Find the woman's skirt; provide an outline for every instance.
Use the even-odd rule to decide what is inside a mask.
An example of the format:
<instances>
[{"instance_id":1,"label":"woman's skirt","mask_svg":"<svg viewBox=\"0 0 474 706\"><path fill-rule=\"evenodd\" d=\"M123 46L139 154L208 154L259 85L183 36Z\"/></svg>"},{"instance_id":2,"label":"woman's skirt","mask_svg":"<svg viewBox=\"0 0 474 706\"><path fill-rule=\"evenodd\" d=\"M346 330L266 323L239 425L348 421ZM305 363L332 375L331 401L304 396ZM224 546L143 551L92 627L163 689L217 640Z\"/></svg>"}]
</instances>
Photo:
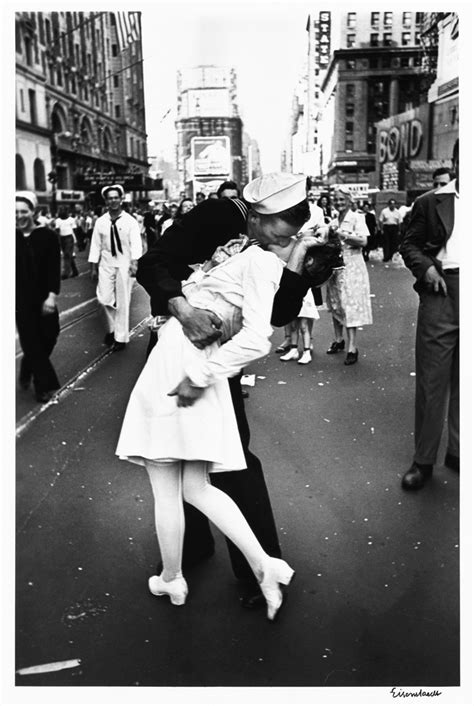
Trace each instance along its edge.
<instances>
[{"instance_id":1,"label":"woman's skirt","mask_svg":"<svg viewBox=\"0 0 474 706\"><path fill-rule=\"evenodd\" d=\"M161 461L180 460L201 460L209 462L209 471L243 470L246 466L227 379L220 380L206 388L200 398L191 407L177 407L177 397L168 395L185 377L184 369L194 360L208 357L217 350L219 344L215 343L202 350L197 349L186 337L178 320L172 317L160 330L158 339L131 394L123 422L116 453L122 459L144 466L147 460Z\"/></svg>"},{"instance_id":2,"label":"woman's skirt","mask_svg":"<svg viewBox=\"0 0 474 706\"><path fill-rule=\"evenodd\" d=\"M326 301L328 310L339 323L347 327L357 327L372 324L372 313L370 297L370 284L366 265L360 250L353 253L344 253L344 268L334 272L327 285L327 294Z\"/></svg>"}]
</instances>

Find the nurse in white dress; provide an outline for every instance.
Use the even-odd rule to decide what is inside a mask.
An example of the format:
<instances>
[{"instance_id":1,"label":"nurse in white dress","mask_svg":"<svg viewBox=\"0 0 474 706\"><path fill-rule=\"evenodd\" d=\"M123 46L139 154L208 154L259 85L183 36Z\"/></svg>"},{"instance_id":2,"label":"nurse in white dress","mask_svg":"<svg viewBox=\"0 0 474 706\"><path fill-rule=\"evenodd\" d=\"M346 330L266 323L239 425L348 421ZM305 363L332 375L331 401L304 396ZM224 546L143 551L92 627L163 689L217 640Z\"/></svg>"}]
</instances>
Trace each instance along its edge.
<instances>
[{"instance_id":1,"label":"nurse in white dress","mask_svg":"<svg viewBox=\"0 0 474 706\"><path fill-rule=\"evenodd\" d=\"M266 554L237 506L231 498L208 482L208 473L244 469L246 464L241 444L227 380L246 365L268 353L272 331L270 320L274 296L278 288L283 268L291 255L294 243L292 237L308 217L304 176L272 173L255 180L244 189L244 198L251 203L247 232L260 244L250 246L219 265L198 269L184 285L183 292L192 306L212 310L222 321L222 339L200 351L186 337L178 320L170 318L159 331L158 342L151 353L130 397L116 452L119 457L146 467L150 478L155 500L155 522L163 565L162 575L149 578L149 589L155 595L168 595L174 605L183 605L187 594L187 584L181 573L181 560L184 531L183 499L198 508L242 551L259 582L267 603L267 617L272 620L283 602L280 584L289 584L294 572L286 562ZM290 221L284 219L291 212Z\"/></svg>"}]
</instances>

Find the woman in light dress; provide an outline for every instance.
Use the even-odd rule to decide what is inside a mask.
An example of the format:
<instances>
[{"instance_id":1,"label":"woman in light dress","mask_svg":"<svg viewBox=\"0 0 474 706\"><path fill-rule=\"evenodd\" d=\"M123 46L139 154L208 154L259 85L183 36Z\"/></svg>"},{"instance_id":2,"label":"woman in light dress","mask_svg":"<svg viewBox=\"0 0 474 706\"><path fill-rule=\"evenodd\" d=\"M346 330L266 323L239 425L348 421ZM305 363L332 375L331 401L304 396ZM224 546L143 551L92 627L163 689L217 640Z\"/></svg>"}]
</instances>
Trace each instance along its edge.
<instances>
[{"instance_id":1,"label":"woman in light dress","mask_svg":"<svg viewBox=\"0 0 474 706\"><path fill-rule=\"evenodd\" d=\"M118 457L146 467L152 486L155 502L155 523L163 565L163 574L149 578L149 589L155 595L168 595L175 606L185 603L188 590L181 569L182 547L184 531L183 499L202 511L244 554L258 581L267 603L267 618L273 620L283 602L280 584L289 584L294 572L286 562L266 554L237 506L231 498L208 482L208 473L243 469L246 465L231 399L227 378L236 374L247 364L268 353L272 331L270 321L274 296L278 288L284 266L291 256L295 244L292 237L310 215L304 193L296 179L287 187L288 175L283 175L281 184L278 179L269 181L273 194L252 207L249 217L249 234L260 244L248 246L239 253L218 264L208 263L195 271L183 286L183 293L191 306L212 311L222 320L222 339L201 350L195 347L184 334L181 324L173 316L160 328L157 344L153 349L130 397L116 451ZM268 187L262 176L254 189L259 193ZM282 193L285 197L283 209L277 207Z\"/></svg>"},{"instance_id":2,"label":"woman in light dress","mask_svg":"<svg viewBox=\"0 0 474 706\"><path fill-rule=\"evenodd\" d=\"M358 327L372 324L372 314L370 298L370 286L367 268L361 250L366 244L369 233L365 220L365 215L351 208L353 201L350 190L343 186L337 186L334 192L333 202L339 216L330 222L330 231L338 236L342 246L344 269L335 271L327 284L327 308L332 315L335 335L335 339L327 350L327 354L335 354L345 349L345 341L343 335L345 327L347 332L348 344L345 365L352 365L358 361L358 350L356 344L356 333Z\"/></svg>"}]
</instances>

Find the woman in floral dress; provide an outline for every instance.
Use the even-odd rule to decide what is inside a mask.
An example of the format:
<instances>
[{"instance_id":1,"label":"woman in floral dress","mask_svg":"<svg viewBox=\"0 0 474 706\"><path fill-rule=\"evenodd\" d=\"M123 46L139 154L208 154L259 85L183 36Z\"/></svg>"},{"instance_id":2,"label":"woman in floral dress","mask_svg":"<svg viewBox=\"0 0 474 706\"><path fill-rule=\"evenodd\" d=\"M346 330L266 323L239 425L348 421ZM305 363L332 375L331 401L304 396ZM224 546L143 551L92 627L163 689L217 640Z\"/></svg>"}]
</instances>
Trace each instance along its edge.
<instances>
[{"instance_id":1,"label":"woman in floral dress","mask_svg":"<svg viewBox=\"0 0 474 706\"><path fill-rule=\"evenodd\" d=\"M346 328L348 341L347 354L344 365L352 365L358 361L358 350L356 346L356 332L358 327L372 324L372 314L370 298L370 286L367 268L361 250L366 244L369 233L365 220L365 214L352 210L351 205L353 201L350 190L343 186L337 186L334 192L334 204L339 216L330 223L330 230L339 237L342 247L345 269L336 270L327 285L327 306L333 318L335 338L327 351L328 354L334 354L344 350L345 344L342 329Z\"/></svg>"}]
</instances>

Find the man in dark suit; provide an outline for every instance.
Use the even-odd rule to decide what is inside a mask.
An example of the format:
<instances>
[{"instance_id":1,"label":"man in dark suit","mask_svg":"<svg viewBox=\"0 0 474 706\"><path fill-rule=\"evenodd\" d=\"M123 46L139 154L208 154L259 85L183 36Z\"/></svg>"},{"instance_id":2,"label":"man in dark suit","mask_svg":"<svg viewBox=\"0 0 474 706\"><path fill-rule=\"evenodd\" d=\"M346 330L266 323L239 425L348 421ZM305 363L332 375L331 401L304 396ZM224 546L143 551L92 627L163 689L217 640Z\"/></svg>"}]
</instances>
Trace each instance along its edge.
<instances>
[{"instance_id":1,"label":"man in dark suit","mask_svg":"<svg viewBox=\"0 0 474 706\"><path fill-rule=\"evenodd\" d=\"M189 265L210 259L217 248L244 234L252 235L252 230L268 222L239 199L222 198L205 200L183 217L179 224L173 224L147 253L138 262L137 280L150 294L152 312L158 328L162 319L172 314L180 321L187 336L200 349L220 337L220 320L210 312L191 307L182 295L181 280L186 279L192 271ZM231 496L240 508L263 547L272 556L281 557L281 551L269 498L260 461L249 449L250 434L240 387L240 375L229 380L231 394L247 465L244 471L211 474L211 482ZM318 241L314 238L303 238L293 252L294 256L283 271L280 287L275 297L272 318L273 326L281 326L296 318L310 283L300 274L307 249ZM189 567L210 556L214 550L214 542L207 519L191 506L185 504L186 525L183 552L183 567ZM227 542L234 573L239 582L242 605L249 608L264 604L263 596L251 570L242 554L232 543ZM306 207L309 214L303 185L300 208ZM156 342L156 332L151 331L149 352ZM278 218L263 227L279 225ZM295 235L300 226L294 228Z\"/></svg>"},{"instance_id":2,"label":"man in dark suit","mask_svg":"<svg viewBox=\"0 0 474 706\"><path fill-rule=\"evenodd\" d=\"M400 252L407 266L416 278L415 288L420 298L416 337L415 452L412 465L402 478L402 487L407 490L421 489L432 474L443 430L446 405L448 399L448 441L444 466L459 472L459 273L461 246L460 226L456 224L456 212L459 207L458 141L453 152L453 164L456 177L446 185L423 195L415 201Z\"/></svg>"},{"instance_id":3,"label":"man in dark suit","mask_svg":"<svg viewBox=\"0 0 474 706\"><path fill-rule=\"evenodd\" d=\"M56 301L60 288L60 275L61 255L58 235L48 227L36 226L34 218L37 201L34 192L22 191L16 194L16 321L21 346L24 354L21 363L19 384L22 389L27 390L32 380L37 401L44 403L49 401L60 385L54 367L49 359L59 335L59 318Z\"/></svg>"}]
</instances>

